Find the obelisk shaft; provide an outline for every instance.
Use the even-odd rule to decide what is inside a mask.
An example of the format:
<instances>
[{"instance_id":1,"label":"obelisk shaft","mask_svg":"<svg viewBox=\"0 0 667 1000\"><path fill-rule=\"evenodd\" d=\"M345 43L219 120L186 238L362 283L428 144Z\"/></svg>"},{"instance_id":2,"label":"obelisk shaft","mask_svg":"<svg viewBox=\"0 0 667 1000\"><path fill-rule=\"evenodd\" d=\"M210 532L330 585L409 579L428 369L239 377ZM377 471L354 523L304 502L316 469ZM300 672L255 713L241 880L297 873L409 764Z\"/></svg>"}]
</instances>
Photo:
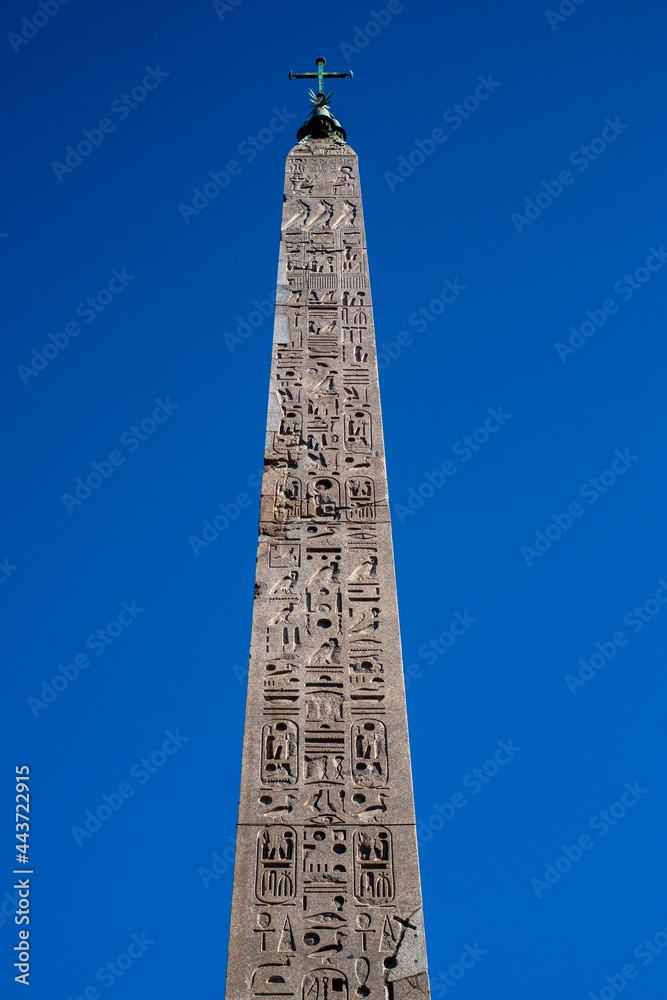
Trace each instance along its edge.
<instances>
[{"instance_id":1,"label":"obelisk shaft","mask_svg":"<svg viewBox=\"0 0 667 1000\"><path fill-rule=\"evenodd\" d=\"M349 145L320 137L295 146L287 158L249 676L226 995L227 1000L294 997L298 1000L416 1000L429 996L394 569L372 311L357 158Z\"/></svg>"}]
</instances>

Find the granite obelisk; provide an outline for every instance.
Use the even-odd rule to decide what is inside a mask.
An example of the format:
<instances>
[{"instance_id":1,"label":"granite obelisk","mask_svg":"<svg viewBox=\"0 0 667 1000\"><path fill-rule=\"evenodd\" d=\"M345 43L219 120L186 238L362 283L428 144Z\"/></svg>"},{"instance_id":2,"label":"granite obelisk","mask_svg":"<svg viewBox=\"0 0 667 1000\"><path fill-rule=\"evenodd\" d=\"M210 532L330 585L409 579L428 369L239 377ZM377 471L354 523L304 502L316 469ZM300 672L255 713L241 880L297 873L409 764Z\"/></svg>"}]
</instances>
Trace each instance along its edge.
<instances>
[{"instance_id":1,"label":"granite obelisk","mask_svg":"<svg viewBox=\"0 0 667 1000\"><path fill-rule=\"evenodd\" d=\"M357 158L331 111L323 85L323 58L316 73L295 75L318 77L318 92L311 92L312 110L287 158L272 357L226 992L226 999L293 998L300 1000L419 1000L429 996L405 699L371 297Z\"/></svg>"}]
</instances>

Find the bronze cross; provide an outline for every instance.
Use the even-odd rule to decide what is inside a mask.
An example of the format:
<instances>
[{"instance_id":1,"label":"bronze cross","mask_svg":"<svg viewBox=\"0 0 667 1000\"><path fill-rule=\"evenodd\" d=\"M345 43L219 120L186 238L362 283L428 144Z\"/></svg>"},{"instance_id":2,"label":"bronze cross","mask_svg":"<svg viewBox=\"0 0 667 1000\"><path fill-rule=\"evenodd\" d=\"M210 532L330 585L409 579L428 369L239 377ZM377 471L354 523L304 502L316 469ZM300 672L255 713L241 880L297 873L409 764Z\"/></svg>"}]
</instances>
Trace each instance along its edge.
<instances>
[{"instance_id":1,"label":"bronze cross","mask_svg":"<svg viewBox=\"0 0 667 1000\"><path fill-rule=\"evenodd\" d=\"M324 78L344 78L348 77L351 79L353 75L352 71L348 72L324 72L324 66L326 62L325 57L317 57L316 62L318 67L317 72L294 73L290 70L289 75L289 79L293 79L318 78L318 95L324 93L323 82Z\"/></svg>"}]
</instances>

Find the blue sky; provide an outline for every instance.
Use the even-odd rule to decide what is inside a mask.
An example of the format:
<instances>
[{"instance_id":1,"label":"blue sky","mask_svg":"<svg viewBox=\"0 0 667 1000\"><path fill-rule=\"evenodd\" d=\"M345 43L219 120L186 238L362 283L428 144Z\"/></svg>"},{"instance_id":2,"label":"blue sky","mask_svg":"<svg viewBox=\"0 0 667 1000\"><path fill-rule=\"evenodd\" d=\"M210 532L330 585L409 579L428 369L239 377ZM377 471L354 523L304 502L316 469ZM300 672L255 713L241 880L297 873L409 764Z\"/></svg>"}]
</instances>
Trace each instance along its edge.
<instances>
[{"instance_id":1,"label":"blue sky","mask_svg":"<svg viewBox=\"0 0 667 1000\"><path fill-rule=\"evenodd\" d=\"M0 550L4 635L2 869L0 928L2 978L13 992L13 835L14 766L31 766L33 998L53 1000L112 994L113 999L223 995L263 436L284 161L307 110L306 83L287 80L325 54L329 69L354 71L354 80L337 81L334 107L360 160L377 334L432 988L435 997L600 1000L659 1000L667 982L667 906L664 901L666 548L664 463L665 247L664 11L657 0L470 2L339 3L296 8L255 0L98 5L12 0L3 8L2 90L8 94L0 246L5 276L2 389L4 486ZM191 544L221 507L229 524L204 546ZM466 945L479 959L457 980ZM99 829L76 833L101 806Z\"/></svg>"}]
</instances>

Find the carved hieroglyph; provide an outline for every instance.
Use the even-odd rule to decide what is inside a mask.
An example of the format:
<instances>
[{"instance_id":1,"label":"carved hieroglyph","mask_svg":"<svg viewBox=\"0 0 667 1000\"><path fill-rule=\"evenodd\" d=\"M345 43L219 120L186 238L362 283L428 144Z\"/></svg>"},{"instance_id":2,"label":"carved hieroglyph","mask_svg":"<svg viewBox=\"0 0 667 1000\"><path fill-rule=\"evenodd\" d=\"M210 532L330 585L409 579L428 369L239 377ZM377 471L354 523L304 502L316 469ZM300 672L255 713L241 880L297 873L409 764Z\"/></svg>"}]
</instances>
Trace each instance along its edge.
<instances>
[{"instance_id":1,"label":"carved hieroglyph","mask_svg":"<svg viewBox=\"0 0 667 1000\"><path fill-rule=\"evenodd\" d=\"M327 139L312 139L293 148L287 158L261 512L226 996L227 1000L292 997L296 1000L420 1000L429 996L406 715L372 311L357 159L350 146Z\"/></svg>"}]
</instances>

